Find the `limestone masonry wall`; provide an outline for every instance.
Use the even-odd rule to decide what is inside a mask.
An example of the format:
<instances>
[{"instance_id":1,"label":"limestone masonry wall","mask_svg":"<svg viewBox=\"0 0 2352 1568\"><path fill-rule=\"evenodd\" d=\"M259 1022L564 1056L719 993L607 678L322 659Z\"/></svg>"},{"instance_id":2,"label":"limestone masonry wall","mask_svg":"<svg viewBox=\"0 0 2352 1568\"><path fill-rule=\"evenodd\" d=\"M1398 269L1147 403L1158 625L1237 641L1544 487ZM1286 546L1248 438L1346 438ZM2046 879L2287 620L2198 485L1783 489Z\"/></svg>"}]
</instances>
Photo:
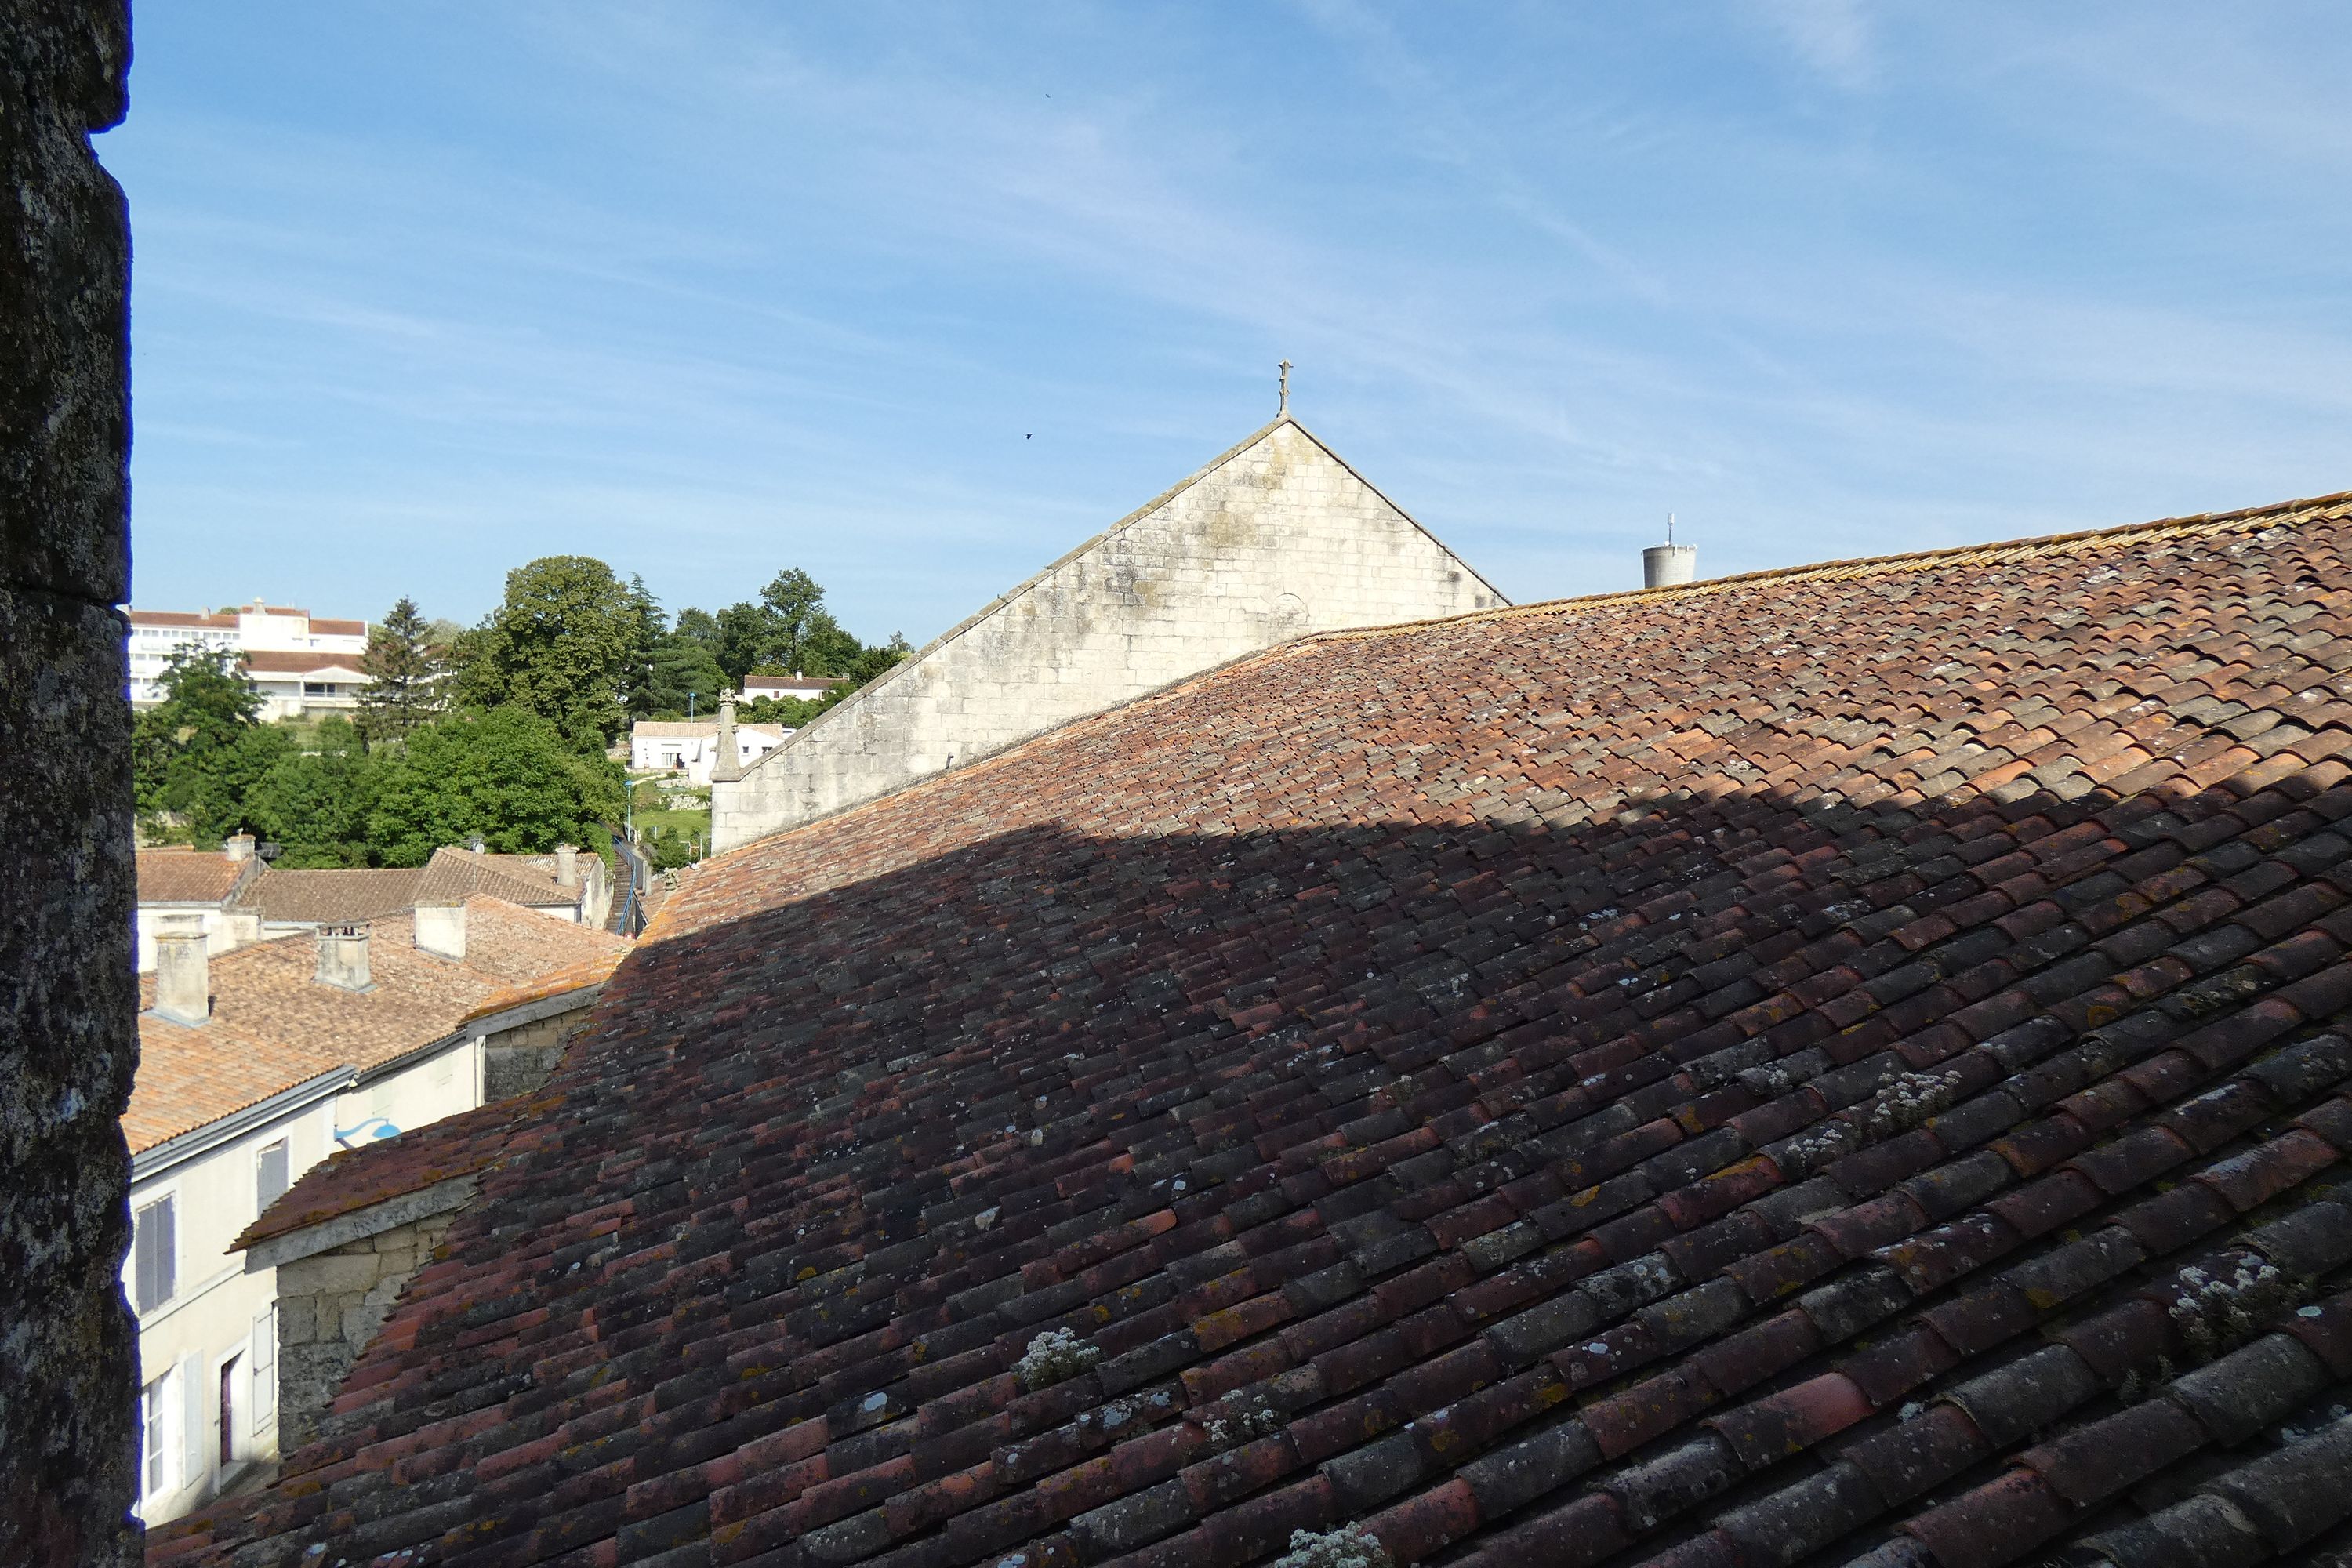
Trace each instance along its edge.
<instances>
[{"instance_id":1,"label":"limestone masonry wall","mask_svg":"<svg viewBox=\"0 0 2352 1568\"><path fill-rule=\"evenodd\" d=\"M278 1266L278 1449L289 1455L318 1437L320 1424L344 1377L390 1311L404 1284L431 1256L456 1213L435 1214Z\"/></svg>"},{"instance_id":2,"label":"limestone masonry wall","mask_svg":"<svg viewBox=\"0 0 2352 1568\"><path fill-rule=\"evenodd\" d=\"M593 1006L585 1005L483 1037L483 1101L488 1103L537 1089L547 1081L571 1037L585 1025Z\"/></svg>"},{"instance_id":3,"label":"limestone masonry wall","mask_svg":"<svg viewBox=\"0 0 2352 1568\"><path fill-rule=\"evenodd\" d=\"M131 1504L135 1338L118 1274L128 1239L128 1156L119 1125L136 1061L131 805L124 624L113 606L128 599L128 225L123 195L94 158L88 137L121 119L130 52L128 6L89 0L0 0L0 1563L129 1564L140 1552Z\"/></svg>"},{"instance_id":4,"label":"limestone masonry wall","mask_svg":"<svg viewBox=\"0 0 2352 1568\"><path fill-rule=\"evenodd\" d=\"M732 782L713 783L713 844L721 850L857 804L1247 654L1310 632L1388 624L1471 611L1504 603L1493 588L1293 421L1284 417L1173 490L1030 580L812 724Z\"/></svg>"}]
</instances>

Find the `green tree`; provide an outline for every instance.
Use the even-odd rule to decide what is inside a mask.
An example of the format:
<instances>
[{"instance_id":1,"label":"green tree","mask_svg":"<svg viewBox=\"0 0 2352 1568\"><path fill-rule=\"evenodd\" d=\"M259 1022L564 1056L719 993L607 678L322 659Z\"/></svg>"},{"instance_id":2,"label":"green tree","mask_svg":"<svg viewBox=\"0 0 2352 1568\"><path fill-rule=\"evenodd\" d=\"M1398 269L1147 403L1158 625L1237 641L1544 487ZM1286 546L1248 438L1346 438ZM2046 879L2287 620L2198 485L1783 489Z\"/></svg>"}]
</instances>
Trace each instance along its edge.
<instances>
[{"instance_id":1,"label":"green tree","mask_svg":"<svg viewBox=\"0 0 2352 1568\"><path fill-rule=\"evenodd\" d=\"M795 566L779 573L762 591L760 608L765 624L758 647L756 668L830 676L844 673L864 650L856 638L843 628L824 604L824 588L805 571Z\"/></svg>"},{"instance_id":2,"label":"green tree","mask_svg":"<svg viewBox=\"0 0 2352 1568\"><path fill-rule=\"evenodd\" d=\"M740 689L744 677L759 663L769 637L768 620L762 606L740 602L719 612L715 618L719 636L713 654L730 687Z\"/></svg>"},{"instance_id":3,"label":"green tree","mask_svg":"<svg viewBox=\"0 0 2352 1568\"><path fill-rule=\"evenodd\" d=\"M684 717L690 710L698 716L715 713L719 693L730 684L709 646L698 638L673 631L661 639L654 650L647 710L653 717Z\"/></svg>"},{"instance_id":4,"label":"green tree","mask_svg":"<svg viewBox=\"0 0 2352 1568\"><path fill-rule=\"evenodd\" d=\"M635 612L630 645L625 656L624 702L630 718L652 717L656 706L655 670L657 650L667 636L667 617L657 602L646 588L640 574L631 574L627 594Z\"/></svg>"},{"instance_id":5,"label":"green tree","mask_svg":"<svg viewBox=\"0 0 2352 1568\"><path fill-rule=\"evenodd\" d=\"M437 712L440 707L439 671L431 651L429 627L413 600L403 595L371 633L361 668L372 679L358 698L358 734L369 744L397 742Z\"/></svg>"},{"instance_id":6,"label":"green tree","mask_svg":"<svg viewBox=\"0 0 2352 1568\"><path fill-rule=\"evenodd\" d=\"M370 823L379 769L354 724L338 715L321 721L316 731L314 753L291 752L279 758L255 784L247 796L247 813L259 836L279 844L277 866L290 868L362 867L371 864Z\"/></svg>"},{"instance_id":7,"label":"green tree","mask_svg":"<svg viewBox=\"0 0 2352 1568\"><path fill-rule=\"evenodd\" d=\"M616 763L572 747L548 719L512 704L481 712L456 712L413 732L401 751L383 766L371 812L369 836L385 865L421 866L436 848L478 836L500 852L544 853L562 841L586 844L599 825L618 816L623 803L623 773Z\"/></svg>"},{"instance_id":8,"label":"green tree","mask_svg":"<svg viewBox=\"0 0 2352 1568\"><path fill-rule=\"evenodd\" d=\"M247 826L246 799L252 787L293 745L284 731L258 722L263 700L245 672L243 656L236 650L185 645L172 651L161 679L163 700L137 717L133 732L133 769L137 807L152 830L182 841L210 845Z\"/></svg>"},{"instance_id":9,"label":"green tree","mask_svg":"<svg viewBox=\"0 0 2352 1568\"><path fill-rule=\"evenodd\" d=\"M625 722L631 658L640 657L647 643L644 631L645 603L601 561L583 556L555 556L538 559L508 574L504 603L478 626L460 637L452 658L457 665L455 699L465 705L486 710L511 704L545 718L575 742L609 742Z\"/></svg>"}]
</instances>

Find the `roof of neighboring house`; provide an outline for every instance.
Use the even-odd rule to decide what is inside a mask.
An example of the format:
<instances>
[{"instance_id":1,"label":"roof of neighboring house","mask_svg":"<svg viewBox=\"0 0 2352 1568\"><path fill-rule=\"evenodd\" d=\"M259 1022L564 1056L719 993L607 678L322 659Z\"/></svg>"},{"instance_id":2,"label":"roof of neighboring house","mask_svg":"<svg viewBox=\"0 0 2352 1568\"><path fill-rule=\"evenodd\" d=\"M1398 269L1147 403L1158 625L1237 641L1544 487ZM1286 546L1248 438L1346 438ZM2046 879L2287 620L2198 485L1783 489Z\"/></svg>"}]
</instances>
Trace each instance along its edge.
<instances>
[{"instance_id":1,"label":"roof of neighboring house","mask_svg":"<svg viewBox=\"0 0 2352 1568\"><path fill-rule=\"evenodd\" d=\"M517 1119L532 1113L541 1097L534 1092L498 1101L349 1150L340 1150L311 1169L236 1239L230 1250L248 1249L258 1243L484 1170L501 1156Z\"/></svg>"},{"instance_id":2,"label":"roof of neighboring house","mask_svg":"<svg viewBox=\"0 0 2352 1568\"><path fill-rule=\"evenodd\" d=\"M267 921L281 923L337 923L374 919L423 905L456 903L478 891L526 907L548 908L579 903L581 889L563 888L555 875L555 857L476 852L457 847L442 847L423 868L353 869L267 869L238 896L236 908L256 911ZM580 850L583 876L593 852Z\"/></svg>"},{"instance_id":3,"label":"roof of neighboring house","mask_svg":"<svg viewBox=\"0 0 2352 1568\"><path fill-rule=\"evenodd\" d=\"M1232 1568L1279 1560L1300 1531L1364 1531L1400 1564L1759 1563L2253 1563L2346 1528L2352 1374L2352 500L2340 498L2108 532L1781 572L1293 642L701 867L608 985L590 1025L351 1373L322 1429L271 1488L149 1533L155 1556L290 1564L320 1549L454 1565L562 1561Z\"/></svg>"},{"instance_id":4,"label":"roof of neighboring house","mask_svg":"<svg viewBox=\"0 0 2352 1568\"><path fill-rule=\"evenodd\" d=\"M622 938L483 896L467 900L467 957L455 961L415 948L412 920L397 915L369 925L371 988L358 993L317 982L317 938L306 933L251 944L209 959L210 1020L201 1026L180 1026L143 1010L140 1018L141 1061L123 1125L132 1152L142 1152L342 1065L364 1070L451 1034L485 999L588 958L626 951ZM142 1008L152 1006L155 979L142 976Z\"/></svg>"},{"instance_id":5,"label":"roof of neighboring house","mask_svg":"<svg viewBox=\"0 0 2352 1568\"><path fill-rule=\"evenodd\" d=\"M133 609L127 611L128 621L134 626L179 626L235 629L238 623L235 614L205 614Z\"/></svg>"},{"instance_id":6,"label":"roof of neighboring house","mask_svg":"<svg viewBox=\"0 0 2352 1568\"><path fill-rule=\"evenodd\" d=\"M477 1005L465 1017L464 1022L489 1016L538 1001L596 986L608 980L628 950L624 942L608 951L590 956L495 993Z\"/></svg>"},{"instance_id":7,"label":"roof of neighboring house","mask_svg":"<svg viewBox=\"0 0 2352 1568\"><path fill-rule=\"evenodd\" d=\"M310 620L310 629L315 635L336 635L363 637L368 634L368 624L365 620L311 616Z\"/></svg>"},{"instance_id":8,"label":"roof of neighboring house","mask_svg":"<svg viewBox=\"0 0 2352 1568\"><path fill-rule=\"evenodd\" d=\"M161 847L136 851L137 901L142 904L175 903L219 905L226 900L245 877L259 875L260 863L254 859L232 860L220 852L198 852L184 847Z\"/></svg>"},{"instance_id":9,"label":"roof of neighboring house","mask_svg":"<svg viewBox=\"0 0 2352 1568\"><path fill-rule=\"evenodd\" d=\"M409 910L418 902L417 889L424 868L290 869L268 867L238 896L237 908L259 914L266 922L339 923L376 919Z\"/></svg>"},{"instance_id":10,"label":"roof of neighboring house","mask_svg":"<svg viewBox=\"0 0 2352 1568\"><path fill-rule=\"evenodd\" d=\"M718 730L716 721L660 721L640 720L632 725L632 739L666 740L714 740ZM739 721L736 727L739 732L755 733L779 739L787 731L781 726L759 722Z\"/></svg>"},{"instance_id":11,"label":"roof of neighboring house","mask_svg":"<svg viewBox=\"0 0 2352 1568\"><path fill-rule=\"evenodd\" d=\"M250 650L244 655L248 672L258 674L309 674L327 670L340 670L365 679L353 654L334 652Z\"/></svg>"},{"instance_id":12,"label":"roof of neighboring house","mask_svg":"<svg viewBox=\"0 0 2352 1568\"><path fill-rule=\"evenodd\" d=\"M417 900L427 904L454 902L478 890L514 902L539 907L576 904L582 897L579 886L564 888L558 879L553 855L543 856L478 852L457 847L445 847L436 850L424 870ZM577 863L584 876L595 856L588 849L580 849Z\"/></svg>"}]
</instances>

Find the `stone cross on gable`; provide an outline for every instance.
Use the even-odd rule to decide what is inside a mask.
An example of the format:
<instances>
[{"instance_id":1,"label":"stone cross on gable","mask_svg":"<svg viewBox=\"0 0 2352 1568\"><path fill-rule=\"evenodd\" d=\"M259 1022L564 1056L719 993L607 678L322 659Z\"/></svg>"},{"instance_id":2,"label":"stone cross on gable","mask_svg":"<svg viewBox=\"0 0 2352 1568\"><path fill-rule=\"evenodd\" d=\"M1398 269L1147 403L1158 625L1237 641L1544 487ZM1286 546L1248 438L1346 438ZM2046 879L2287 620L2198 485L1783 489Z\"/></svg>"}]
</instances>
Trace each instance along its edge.
<instances>
[{"instance_id":1,"label":"stone cross on gable","mask_svg":"<svg viewBox=\"0 0 2352 1568\"><path fill-rule=\"evenodd\" d=\"M1287 384L1288 374L1293 364L1286 359L1278 363L1279 382L1279 398L1277 418L1286 415L1288 390Z\"/></svg>"}]
</instances>

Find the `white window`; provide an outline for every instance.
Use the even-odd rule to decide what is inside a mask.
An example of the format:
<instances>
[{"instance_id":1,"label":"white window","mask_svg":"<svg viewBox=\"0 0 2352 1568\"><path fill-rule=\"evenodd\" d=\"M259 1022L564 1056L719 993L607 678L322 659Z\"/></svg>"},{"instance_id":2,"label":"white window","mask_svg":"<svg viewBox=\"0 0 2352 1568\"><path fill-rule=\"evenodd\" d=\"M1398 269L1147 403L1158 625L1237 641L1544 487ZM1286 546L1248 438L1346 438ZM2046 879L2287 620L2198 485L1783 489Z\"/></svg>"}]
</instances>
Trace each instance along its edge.
<instances>
[{"instance_id":1,"label":"white window","mask_svg":"<svg viewBox=\"0 0 2352 1568\"><path fill-rule=\"evenodd\" d=\"M289 1146L287 1139L280 1139L260 1149L257 1154L257 1216L267 1210L289 1187Z\"/></svg>"},{"instance_id":2,"label":"white window","mask_svg":"<svg viewBox=\"0 0 2352 1568\"><path fill-rule=\"evenodd\" d=\"M134 1215L133 1259L133 1304L140 1313L149 1312L170 1300L176 1291L176 1246L174 1197L168 1195L138 1210Z\"/></svg>"},{"instance_id":3,"label":"white window","mask_svg":"<svg viewBox=\"0 0 2352 1568\"><path fill-rule=\"evenodd\" d=\"M180 1427L182 1405L180 1377L176 1367L145 1385L137 1408L142 1500L152 1500L176 1489L179 1482L178 1445L172 1439Z\"/></svg>"},{"instance_id":4,"label":"white window","mask_svg":"<svg viewBox=\"0 0 2352 1568\"><path fill-rule=\"evenodd\" d=\"M278 1342L277 1310L274 1302L268 1310L254 1318L250 1342L252 1426L258 1434L274 1416L277 1381L275 1357Z\"/></svg>"}]
</instances>

